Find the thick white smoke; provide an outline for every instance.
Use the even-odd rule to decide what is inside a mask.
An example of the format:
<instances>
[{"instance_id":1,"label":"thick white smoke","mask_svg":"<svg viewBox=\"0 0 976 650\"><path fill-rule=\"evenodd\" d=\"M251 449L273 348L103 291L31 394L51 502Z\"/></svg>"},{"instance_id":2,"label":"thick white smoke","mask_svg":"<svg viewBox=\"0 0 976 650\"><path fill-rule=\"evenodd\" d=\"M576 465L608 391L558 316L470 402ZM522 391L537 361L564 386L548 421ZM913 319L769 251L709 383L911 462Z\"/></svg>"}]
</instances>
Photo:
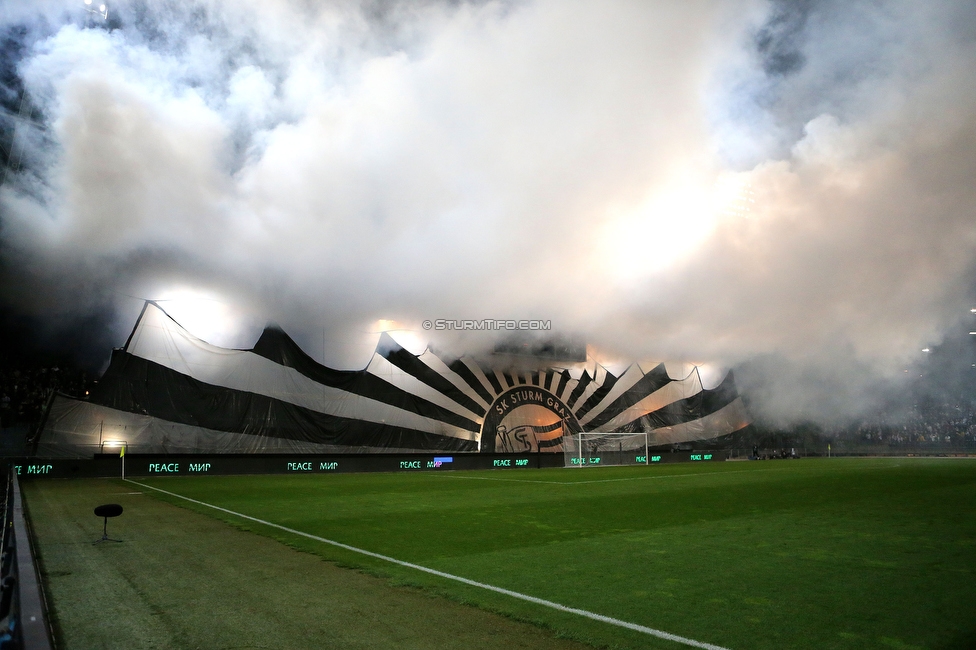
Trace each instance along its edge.
<instances>
[{"instance_id":1,"label":"thick white smoke","mask_svg":"<svg viewBox=\"0 0 976 650\"><path fill-rule=\"evenodd\" d=\"M734 364L766 358L762 368L783 373L762 395L770 415L832 416L862 409L876 380L893 377L969 310L969 283L976 255L976 29L966 4L887 3L633 2L342 3L181 1L112 3L106 22L73 1L11 6L3 21L26 47L13 66L38 117L18 135L27 162L2 188L2 241L7 264L22 270L14 298L42 313L81 313L113 303L124 332L140 303L129 296L166 299L189 315L219 313L205 337L243 325L232 344L245 346L266 317L299 334L308 351L335 365L357 365L368 355L371 324L384 317L417 328L423 319L540 318L616 357ZM482 339L433 338L443 346L483 345Z\"/></svg>"}]
</instances>

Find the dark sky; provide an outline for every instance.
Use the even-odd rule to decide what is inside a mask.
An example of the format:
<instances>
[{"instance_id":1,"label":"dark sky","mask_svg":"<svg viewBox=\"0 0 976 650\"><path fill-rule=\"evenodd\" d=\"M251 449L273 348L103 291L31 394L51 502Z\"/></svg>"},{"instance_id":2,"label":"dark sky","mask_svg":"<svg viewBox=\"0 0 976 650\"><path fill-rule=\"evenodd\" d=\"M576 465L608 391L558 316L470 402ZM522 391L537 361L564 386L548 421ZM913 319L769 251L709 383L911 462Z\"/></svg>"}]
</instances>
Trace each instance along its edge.
<instances>
[{"instance_id":1,"label":"dark sky","mask_svg":"<svg viewBox=\"0 0 976 650\"><path fill-rule=\"evenodd\" d=\"M267 321L279 322L317 359L345 368L365 365L382 320L395 321L403 339L456 351L490 348L491 337L430 336L418 326L423 319L539 318L591 344L594 355L612 365L635 359L705 364L715 378L732 366L770 417L837 419L876 411L933 357L922 348L969 350L976 242L976 9L973 2L697 2L667 3L480 2L122 1L108 4L107 17L87 12L82 1L15 1L0 8L0 157L7 162L0 197L0 293L4 328L50 347L75 350L90 364L123 343L144 298L156 299L193 333L218 344L247 348Z\"/></svg>"}]
</instances>

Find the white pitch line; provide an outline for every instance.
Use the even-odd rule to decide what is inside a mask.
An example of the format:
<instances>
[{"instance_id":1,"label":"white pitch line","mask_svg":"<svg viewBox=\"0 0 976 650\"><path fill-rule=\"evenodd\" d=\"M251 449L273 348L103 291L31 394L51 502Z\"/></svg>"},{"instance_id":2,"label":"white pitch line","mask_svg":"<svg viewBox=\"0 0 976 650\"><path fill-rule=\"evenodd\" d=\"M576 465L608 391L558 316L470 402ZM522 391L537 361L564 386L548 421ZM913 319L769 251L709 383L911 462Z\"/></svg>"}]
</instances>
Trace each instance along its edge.
<instances>
[{"instance_id":1,"label":"white pitch line","mask_svg":"<svg viewBox=\"0 0 976 650\"><path fill-rule=\"evenodd\" d=\"M639 632L662 639L705 650L728 650L727 648L694 640L677 635L584 610L566 606L558 603L469 579L394 558L270 522L152 486L127 479L122 480L206 507L316 541L447 579L495 592L528 602Z\"/></svg>"}]
</instances>

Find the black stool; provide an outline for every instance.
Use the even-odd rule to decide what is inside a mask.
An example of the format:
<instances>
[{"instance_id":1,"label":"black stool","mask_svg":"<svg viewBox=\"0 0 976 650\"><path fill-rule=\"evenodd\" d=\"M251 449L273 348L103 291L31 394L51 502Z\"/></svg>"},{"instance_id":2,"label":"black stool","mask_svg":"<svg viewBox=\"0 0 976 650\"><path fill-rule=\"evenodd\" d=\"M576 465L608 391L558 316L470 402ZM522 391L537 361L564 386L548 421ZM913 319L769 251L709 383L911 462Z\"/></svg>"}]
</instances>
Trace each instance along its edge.
<instances>
[{"instance_id":1,"label":"black stool","mask_svg":"<svg viewBox=\"0 0 976 650\"><path fill-rule=\"evenodd\" d=\"M122 514L123 510L122 506L118 504L105 504L95 507L94 512L95 516L104 518L103 535L100 539L92 543L96 544L107 541L120 542L123 540L112 539L107 536L107 520L111 517L116 517Z\"/></svg>"}]
</instances>

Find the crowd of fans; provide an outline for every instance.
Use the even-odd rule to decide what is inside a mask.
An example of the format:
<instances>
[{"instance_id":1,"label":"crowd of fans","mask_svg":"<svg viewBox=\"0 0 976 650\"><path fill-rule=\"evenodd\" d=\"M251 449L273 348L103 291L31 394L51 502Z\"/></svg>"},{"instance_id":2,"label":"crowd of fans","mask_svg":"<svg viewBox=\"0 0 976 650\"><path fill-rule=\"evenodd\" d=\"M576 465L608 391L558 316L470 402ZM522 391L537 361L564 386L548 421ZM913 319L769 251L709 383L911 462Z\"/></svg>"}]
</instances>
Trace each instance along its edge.
<instances>
[{"instance_id":1,"label":"crowd of fans","mask_svg":"<svg viewBox=\"0 0 976 650\"><path fill-rule=\"evenodd\" d=\"M862 445L877 445L895 448L938 447L976 449L976 415L972 409L950 404L936 404L922 408L914 406L896 420L881 414L873 423L862 423L841 435L843 440Z\"/></svg>"},{"instance_id":2,"label":"crowd of fans","mask_svg":"<svg viewBox=\"0 0 976 650\"><path fill-rule=\"evenodd\" d=\"M76 369L49 366L47 367L15 368L0 368L0 426L4 428L37 423L50 398L56 391L76 397L83 397L88 394L92 383L87 373Z\"/></svg>"}]
</instances>

